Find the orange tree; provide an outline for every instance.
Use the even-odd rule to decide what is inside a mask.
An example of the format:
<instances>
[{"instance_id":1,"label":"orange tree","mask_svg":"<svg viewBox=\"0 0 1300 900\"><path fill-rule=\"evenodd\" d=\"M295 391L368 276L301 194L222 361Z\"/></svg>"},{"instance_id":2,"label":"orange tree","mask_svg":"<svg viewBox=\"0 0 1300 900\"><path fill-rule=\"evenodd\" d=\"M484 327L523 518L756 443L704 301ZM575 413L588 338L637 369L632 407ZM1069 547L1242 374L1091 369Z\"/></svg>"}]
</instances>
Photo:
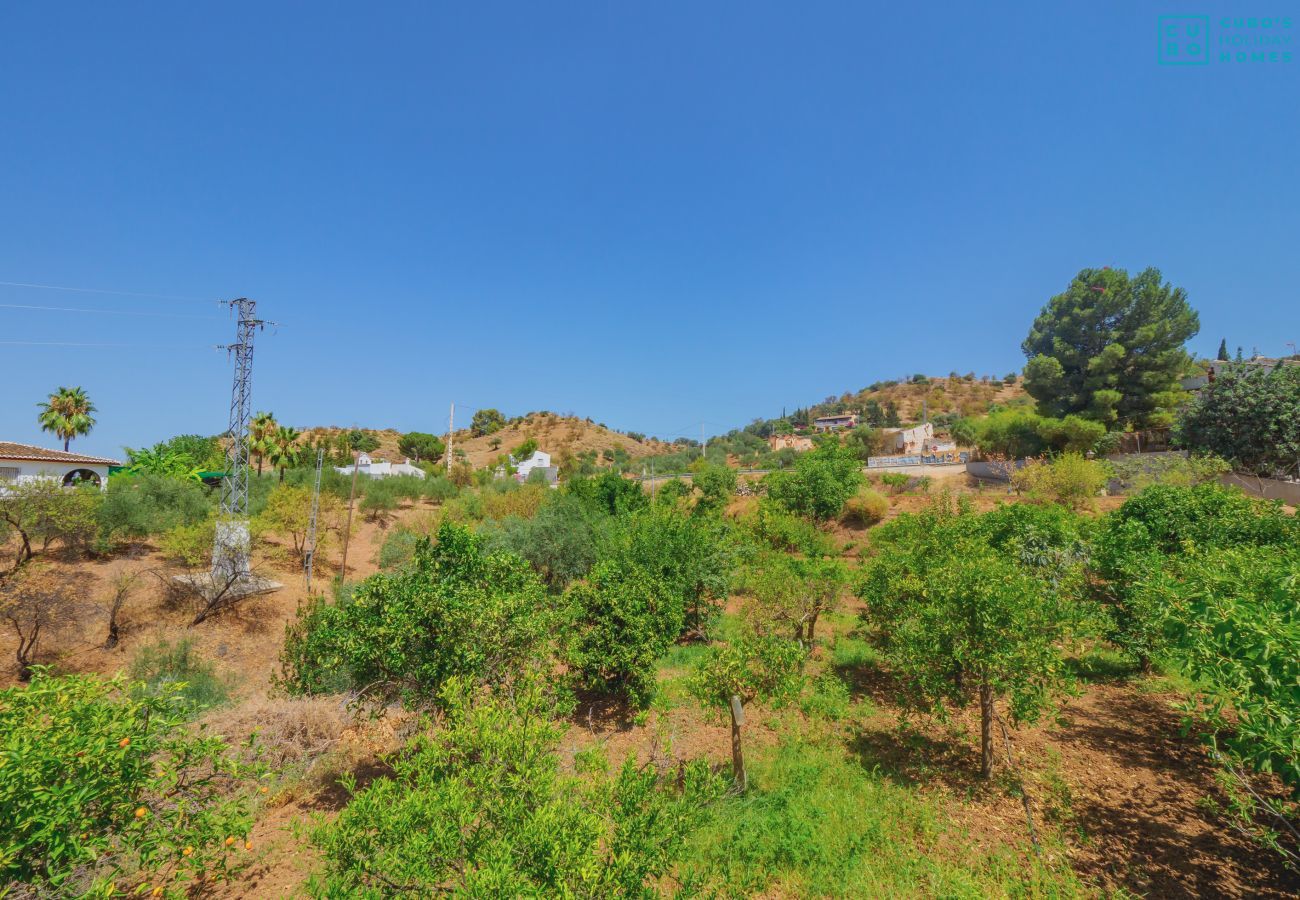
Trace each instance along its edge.
<instances>
[{"instance_id":1,"label":"orange tree","mask_svg":"<svg viewBox=\"0 0 1300 900\"><path fill-rule=\"evenodd\" d=\"M1074 618L1061 588L1032 568L1023 565L1007 547L993 546L989 528L970 510L939 505L922 514L901 516L879 534L881 551L869 565L857 591L866 604L865 620L875 628L891 668L900 676L908 703L944 717L951 707L964 707L977 697L981 714L981 776L990 777L993 765L993 729L998 701L1008 704L1013 723L1036 721L1068 680L1061 644Z\"/></svg>"},{"instance_id":2,"label":"orange tree","mask_svg":"<svg viewBox=\"0 0 1300 900\"><path fill-rule=\"evenodd\" d=\"M0 691L0 867L0 884L23 883L40 895L108 896L124 886L177 893L185 883L200 877L220 877L236 849L242 848L252 820L248 793L239 789L258 773L229 756L223 739L191 730L185 722L186 707L176 690L150 695L132 692L123 679L107 680L91 675L52 676L38 669L29 686Z\"/></svg>"}]
</instances>

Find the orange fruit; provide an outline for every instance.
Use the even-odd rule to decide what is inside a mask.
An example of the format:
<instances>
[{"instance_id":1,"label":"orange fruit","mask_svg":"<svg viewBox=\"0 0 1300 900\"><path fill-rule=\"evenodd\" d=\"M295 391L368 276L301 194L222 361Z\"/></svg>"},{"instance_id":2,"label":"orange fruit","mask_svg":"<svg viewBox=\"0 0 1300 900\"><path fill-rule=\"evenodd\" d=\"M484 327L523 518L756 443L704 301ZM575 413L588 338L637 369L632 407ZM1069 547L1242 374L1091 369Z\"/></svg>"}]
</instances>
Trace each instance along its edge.
<instances>
[{"instance_id":1,"label":"orange fruit","mask_svg":"<svg viewBox=\"0 0 1300 900\"><path fill-rule=\"evenodd\" d=\"M187 857L193 853L193 846L186 846L183 851L183 856Z\"/></svg>"},{"instance_id":2,"label":"orange fruit","mask_svg":"<svg viewBox=\"0 0 1300 900\"><path fill-rule=\"evenodd\" d=\"M227 847L231 846L235 843L235 839L232 835L225 840L225 844Z\"/></svg>"},{"instance_id":3,"label":"orange fruit","mask_svg":"<svg viewBox=\"0 0 1300 900\"><path fill-rule=\"evenodd\" d=\"M251 851L253 845L250 841L246 841L243 848L247 851Z\"/></svg>"},{"instance_id":4,"label":"orange fruit","mask_svg":"<svg viewBox=\"0 0 1300 900\"><path fill-rule=\"evenodd\" d=\"M130 745L131 741L130 737L124 737L119 743L119 747L124 748Z\"/></svg>"},{"instance_id":5,"label":"orange fruit","mask_svg":"<svg viewBox=\"0 0 1300 900\"><path fill-rule=\"evenodd\" d=\"M141 806L136 809L134 814L137 819L141 818L146 817L147 811L145 807Z\"/></svg>"}]
</instances>

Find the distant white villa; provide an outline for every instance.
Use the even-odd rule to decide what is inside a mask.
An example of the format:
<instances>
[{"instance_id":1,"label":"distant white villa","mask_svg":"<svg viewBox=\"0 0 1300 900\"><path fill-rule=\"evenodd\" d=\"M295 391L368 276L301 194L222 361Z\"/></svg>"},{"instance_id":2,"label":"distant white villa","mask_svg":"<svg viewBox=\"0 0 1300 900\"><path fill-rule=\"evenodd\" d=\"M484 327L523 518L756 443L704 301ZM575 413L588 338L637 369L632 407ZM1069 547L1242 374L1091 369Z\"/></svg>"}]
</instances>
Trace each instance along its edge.
<instances>
[{"instance_id":1,"label":"distant white villa","mask_svg":"<svg viewBox=\"0 0 1300 900\"><path fill-rule=\"evenodd\" d=\"M535 450L527 459L519 460L510 455L510 464L515 470L513 477L519 482L524 482L528 480L529 476L538 471L542 472L548 484L552 487L558 487L558 467L552 465L550 454L540 450ZM498 466L497 477L504 477L504 471Z\"/></svg>"},{"instance_id":2,"label":"distant white villa","mask_svg":"<svg viewBox=\"0 0 1300 900\"><path fill-rule=\"evenodd\" d=\"M411 464L409 458L402 463L394 463L384 460L372 460L368 454L360 453L357 459L356 467L358 474L378 478L403 475L409 475L423 479L426 474L423 469ZM353 475L354 465L340 467L335 467L336 471L345 475Z\"/></svg>"}]
</instances>

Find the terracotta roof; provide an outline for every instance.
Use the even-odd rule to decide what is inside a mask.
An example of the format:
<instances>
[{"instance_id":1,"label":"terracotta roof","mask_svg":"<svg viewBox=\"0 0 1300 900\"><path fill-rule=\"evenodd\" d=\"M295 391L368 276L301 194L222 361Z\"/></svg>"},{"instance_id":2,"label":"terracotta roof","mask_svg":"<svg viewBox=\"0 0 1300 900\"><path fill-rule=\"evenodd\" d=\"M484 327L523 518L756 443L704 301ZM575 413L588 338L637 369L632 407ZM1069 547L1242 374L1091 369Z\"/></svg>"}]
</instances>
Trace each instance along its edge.
<instances>
[{"instance_id":1,"label":"terracotta roof","mask_svg":"<svg viewBox=\"0 0 1300 900\"><path fill-rule=\"evenodd\" d=\"M111 459L91 456L11 442L0 441L0 459L41 461L109 465L120 465L119 461Z\"/></svg>"}]
</instances>

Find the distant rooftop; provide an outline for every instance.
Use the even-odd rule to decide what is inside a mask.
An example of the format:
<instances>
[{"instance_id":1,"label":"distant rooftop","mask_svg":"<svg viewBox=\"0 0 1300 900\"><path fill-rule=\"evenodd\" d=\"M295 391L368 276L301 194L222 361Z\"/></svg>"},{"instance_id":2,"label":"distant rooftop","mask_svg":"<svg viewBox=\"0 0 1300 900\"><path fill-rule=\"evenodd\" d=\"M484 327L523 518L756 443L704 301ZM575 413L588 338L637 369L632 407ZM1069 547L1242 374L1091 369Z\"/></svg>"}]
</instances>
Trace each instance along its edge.
<instances>
[{"instance_id":1,"label":"distant rooftop","mask_svg":"<svg viewBox=\"0 0 1300 900\"><path fill-rule=\"evenodd\" d=\"M117 460L16 443L0 441L0 459L109 465L114 466L122 464Z\"/></svg>"}]
</instances>

